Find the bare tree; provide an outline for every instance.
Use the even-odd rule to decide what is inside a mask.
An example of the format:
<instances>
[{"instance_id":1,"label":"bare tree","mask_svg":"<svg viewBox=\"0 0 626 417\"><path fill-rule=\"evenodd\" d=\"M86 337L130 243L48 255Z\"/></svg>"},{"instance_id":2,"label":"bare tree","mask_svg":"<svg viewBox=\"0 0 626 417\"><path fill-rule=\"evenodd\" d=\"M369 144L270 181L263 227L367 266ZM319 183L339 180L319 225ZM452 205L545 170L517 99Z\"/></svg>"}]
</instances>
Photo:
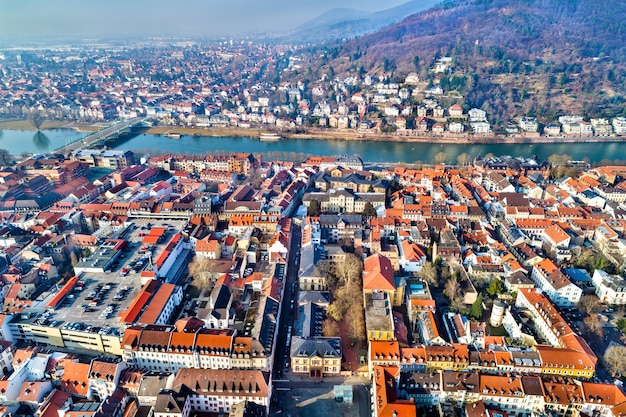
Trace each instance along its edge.
<instances>
[{"instance_id":1,"label":"bare tree","mask_svg":"<svg viewBox=\"0 0 626 417\"><path fill-rule=\"evenodd\" d=\"M323 323L322 334L326 337L336 337L340 336L340 329L339 324L335 321L329 318L326 318Z\"/></svg>"},{"instance_id":2,"label":"bare tree","mask_svg":"<svg viewBox=\"0 0 626 417\"><path fill-rule=\"evenodd\" d=\"M454 276L452 276L446 281L445 288L445 293L451 301L454 301L456 297L457 299L458 292L460 288L460 284Z\"/></svg>"},{"instance_id":3,"label":"bare tree","mask_svg":"<svg viewBox=\"0 0 626 417\"><path fill-rule=\"evenodd\" d=\"M318 270L321 277L325 279L326 285L330 289L335 289L338 282L337 277L333 274L333 270L332 265L328 260L321 260L315 265Z\"/></svg>"},{"instance_id":4,"label":"bare tree","mask_svg":"<svg viewBox=\"0 0 626 417\"><path fill-rule=\"evenodd\" d=\"M568 164L571 160L572 162L572 158L570 155L564 154L553 154L548 157L548 162L553 166L563 165Z\"/></svg>"},{"instance_id":5,"label":"bare tree","mask_svg":"<svg viewBox=\"0 0 626 417\"><path fill-rule=\"evenodd\" d=\"M424 263L420 272L420 276L428 283L432 285L436 285L437 283L437 271L433 263L429 261L428 261Z\"/></svg>"},{"instance_id":6,"label":"bare tree","mask_svg":"<svg viewBox=\"0 0 626 417\"><path fill-rule=\"evenodd\" d=\"M438 152L434 157L434 163L438 165L443 164L447 161L447 156L445 152Z\"/></svg>"},{"instance_id":7,"label":"bare tree","mask_svg":"<svg viewBox=\"0 0 626 417\"><path fill-rule=\"evenodd\" d=\"M604 363L607 368L611 372L613 376L620 376L622 372L626 369L626 347L621 345L616 345L614 344L607 348L603 357Z\"/></svg>"},{"instance_id":8,"label":"bare tree","mask_svg":"<svg viewBox=\"0 0 626 417\"><path fill-rule=\"evenodd\" d=\"M348 310L347 318L349 327L349 336L352 341L356 341L361 342L366 339L366 331L363 307L361 303L355 303L355 305Z\"/></svg>"},{"instance_id":9,"label":"bare tree","mask_svg":"<svg viewBox=\"0 0 626 417\"><path fill-rule=\"evenodd\" d=\"M344 260L336 264L334 269L335 273L341 284L353 289L355 285L360 287L363 264L361 259L352 253L347 253Z\"/></svg>"},{"instance_id":10,"label":"bare tree","mask_svg":"<svg viewBox=\"0 0 626 417\"><path fill-rule=\"evenodd\" d=\"M471 162L472 158L471 157L468 153L460 153L462 154L458 155L457 160L458 165L463 166L464 166Z\"/></svg>"},{"instance_id":11,"label":"bare tree","mask_svg":"<svg viewBox=\"0 0 626 417\"><path fill-rule=\"evenodd\" d=\"M578 305L579 310L587 315L589 315L597 311L599 307L600 302L598 298L594 295L586 295L582 297L579 302Z\"/></svg>"},{"instance_id":12,"label":"bare tree","mask_svg":"<svg viewBox=\"0 0 626 417\"><path fill-rule=\"evenodd\" d=\"M588 336L592 336L603 337L604 331L601 323L597 315L586 316L583 321L584 327Z\"/></svg>"},{"instance_id":13,"label":"bare tree","mask_svg":"<svg viewBox=\"0 0 626 417\"><path fill-rule=\"evenodd\" d=\"M36 110L31 113L29 119L34 128L39 131L45 120L45 118L42 112L38 110Z\"/></svg>"},{"instance_id":14,"label":"bare tree","mask_svg":"<svg viewBox=\"0 0 626 417\"><path fill-rule=\"evenodd\" d=\"M196 286L200 289L211 291L219 275L219 273L216 262L196 255L188 267L189 269L189 274L194 280Z\"/></svg>"},{"instance_id":15,"label":"bare tree","mask_svg":"<svg viewBox=\"0 0 626 417\"><path fill-rule=\"evenodd\" d=\"M79 259L77 254L76 251L72 250L69 255L71 265L74 266L79 262Z\"/></svg>"},{"instance_id":16,"label":"bare tree","mask_svg":"<svg viewBox=\"0 0 626 417\"><path fill-rule=\"evenodd\" d=\"M354 301L354 296L344 285L334 292L333 297L333 302L329 306L327 310L327 315L335 321L342 321L347 310L353 305Z\"/></svg>"}]
</instances>

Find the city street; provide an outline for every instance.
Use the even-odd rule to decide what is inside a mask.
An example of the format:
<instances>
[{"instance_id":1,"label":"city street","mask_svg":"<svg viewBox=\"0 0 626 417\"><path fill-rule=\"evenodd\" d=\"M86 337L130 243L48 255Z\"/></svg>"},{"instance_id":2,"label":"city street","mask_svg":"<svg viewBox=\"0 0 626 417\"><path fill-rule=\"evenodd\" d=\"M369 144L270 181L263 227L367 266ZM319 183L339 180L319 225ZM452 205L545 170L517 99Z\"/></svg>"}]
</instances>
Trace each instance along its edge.
<instances>
[{"instance_id":1,"label":"city street","mask_svg":"<svg viewBox=\"0 0 626 417\"><path fill-rule=\"evenodd\" d=\"M278 380L286 369L286 361L289 361L289 347L285 345L287 340L288 326L293 325L293 319L297 301L297 288L293 288L293 283L297 282L296 276L299 265L299 251L301 239L301 227L294 221L291 222L291 244L285 280L285 286L281 310L278 334L275 346L275 354L273 368L273 378Z\"/></svg>"},{"instance_id":2,"label":"city street","mask_svg":"<svg viewBox=\"0 0 626 417\"><path fill-rule=\"evenodd\" d=\"M285 288L278 333L276 341L273 371L273 387L274 397L271 404L270 415L275 416L325 416L338 415L371 417L369 388L371 384L368 379L353 377L325 377L320 381L311 379L306 375L293 375L287 365L289 361L289 347L287 343L288 328L293 325L297 304L298 291L297 284L297 273L299 266L300 245L302 232L299 224L294 220L291 225L291 244L285 280ZM349 384L355 386L354 397L355 404L349 405L336 402L332 394L334 385ZM297 397L293 399L294 391Z\"/></svg>"}]
</instances>

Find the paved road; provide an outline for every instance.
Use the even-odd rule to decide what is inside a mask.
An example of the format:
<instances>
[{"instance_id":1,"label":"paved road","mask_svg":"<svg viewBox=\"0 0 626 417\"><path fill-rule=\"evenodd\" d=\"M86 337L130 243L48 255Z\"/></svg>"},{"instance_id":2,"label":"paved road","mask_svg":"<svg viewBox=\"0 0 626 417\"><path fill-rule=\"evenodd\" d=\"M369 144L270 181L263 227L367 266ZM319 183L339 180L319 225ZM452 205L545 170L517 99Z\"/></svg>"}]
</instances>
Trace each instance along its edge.
<instances>
[{"instance_id":1,"label":"paved road","mask_svg":"<svg viewBox=\"0 0 626 417\"><path fill-rule=\"evenodd\" d=\"M297 288L292 288L292 284L297 282L297 273L299 266L299 254L301 239L301 227L292 220L291 231L291 243L285 281L285 288L281 310L279 327L277 340L275 346L275 353L273 371L273 378L279 379L285 370L285 365L289 358L289 348L286 343L288 327L293 325L294 311L297 307Z\"/></svg>"}]
</instances>

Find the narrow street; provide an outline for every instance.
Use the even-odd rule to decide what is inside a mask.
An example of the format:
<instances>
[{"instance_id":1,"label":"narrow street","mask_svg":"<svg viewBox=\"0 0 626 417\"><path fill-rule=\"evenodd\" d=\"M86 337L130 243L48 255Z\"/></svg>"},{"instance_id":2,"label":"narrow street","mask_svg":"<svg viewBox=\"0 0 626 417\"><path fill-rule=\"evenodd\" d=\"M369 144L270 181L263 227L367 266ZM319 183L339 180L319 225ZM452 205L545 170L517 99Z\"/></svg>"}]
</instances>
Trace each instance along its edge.
<instances>
[{"instance_id":1,"label":"narrow street","mask_svg":"<svg viewBox=\"0 0 626 417\"><path fill-rule=\"evenodd\" d=\"M347 384L354 385L354 401L359 403L350 406L350 410L355 411L349 415L364 417L371 417L369 388L371 384L368 379L353 377L326 377L320 381L310 379L305 375L293 375L288 365L290 358L289 347L287 343L288 328L293 325L297 307L298 290L297 281L297 274L299 266L301 239L302 233L300 224L294 219L291 225L291 242L286 274L284 295L281 310L279 328L276 341L274 362L272 370L273 384L273 400L271 401L270 416L287 416L308 415L312 412L307 408L306 410L297 403L299 394L303 396L305 400L312 401L309 397L315 397L321 393L332 392L334 385ZM324 407L320 408L312 407L324 414ZM331 405L336 405L333 398Z\"/></svg>"},{"instance_id":2,"label":"narrow street","mask_svg":"<svg viewBox=\"0 0 626 417\"><path fill-rule=\"evenodd\" d=\"M280 318L278 334L275 347L275 353L273 371L273 379L280 379L286 370L286 363L289 359L289 350L286 344L287 339L288 327L293 324L295 310L297 307L297 289L294 285L297 281L297 273L299 265L299 254L301 238L301 226L292 220L291 227L291 244L285 279L285 287L282 304Z\"/></svg>"}]
</instances>

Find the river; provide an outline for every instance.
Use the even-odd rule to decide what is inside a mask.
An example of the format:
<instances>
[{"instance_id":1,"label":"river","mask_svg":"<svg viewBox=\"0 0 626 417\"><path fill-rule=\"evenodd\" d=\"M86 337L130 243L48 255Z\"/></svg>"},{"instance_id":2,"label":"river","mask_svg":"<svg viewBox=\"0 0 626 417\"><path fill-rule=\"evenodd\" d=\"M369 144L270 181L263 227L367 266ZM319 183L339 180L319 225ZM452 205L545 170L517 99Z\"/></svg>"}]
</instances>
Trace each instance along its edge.
<instances>
[{"instance_id":1,"label":"river","mask_svg":"<svg viewBox=\"0 0 626 417\"><path fill-rule=\"evenodd\" d=\"M479 154L507 155L529 157L535 155L541 159L546 159L553 154L567 154L577 161L587 158L593 163L608 160L626 159L626 142L616 143L550 143L524 144L458 144L410 143L364 141L350 141L318 139L287 139L277 142L261 142L257 138L192 136L184 135L178 140L159 135L139 134L111 144L114 149L128 149L152 155L166 153L199 154L210 152L248 152L269 154L269 156L280 157L293 153L317 155L325 155L358 154L364 161L375 162L399 162L412 163L418 161L430 163L439 152L446 152L448 162L454 163L459 154L466 153L473 157ZM34 153L43 153L52 151L70 141L75 140L85 135L69 129L54 129L41 132L4 130L0 132L0 146L16 156L25 152Z\"/></svg>"}]
</instances>

